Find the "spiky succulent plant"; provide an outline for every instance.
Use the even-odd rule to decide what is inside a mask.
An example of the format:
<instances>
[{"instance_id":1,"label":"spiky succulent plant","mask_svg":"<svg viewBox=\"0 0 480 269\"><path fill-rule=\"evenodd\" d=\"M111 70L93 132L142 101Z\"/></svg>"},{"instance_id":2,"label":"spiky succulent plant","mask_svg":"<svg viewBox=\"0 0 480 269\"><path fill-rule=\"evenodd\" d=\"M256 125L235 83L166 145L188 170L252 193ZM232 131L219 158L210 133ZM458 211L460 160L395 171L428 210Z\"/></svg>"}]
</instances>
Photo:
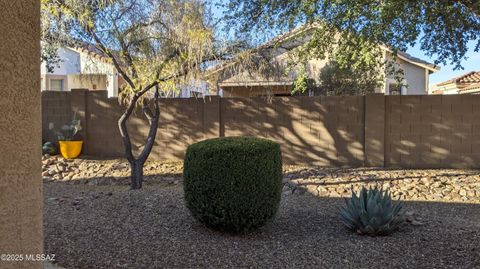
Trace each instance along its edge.
<instances>
[{"instance_id":1,"label":"spiky succulent plant","mask_svg":"<svg viewBox=\"0 0 480 269\"><path fill-rule=\"evenodd\" d=\"M358 196L352 190L352 197L346 200L346 206L341 209L340 216L343 223L351 230L360 234L377 235L387 235L397 230L404 220L402 208L403 208L403 203L399 201L395 203L392 203L392 199L389 192L376 187L367 189L363 186Z\"/></svg>"}]
</instances>

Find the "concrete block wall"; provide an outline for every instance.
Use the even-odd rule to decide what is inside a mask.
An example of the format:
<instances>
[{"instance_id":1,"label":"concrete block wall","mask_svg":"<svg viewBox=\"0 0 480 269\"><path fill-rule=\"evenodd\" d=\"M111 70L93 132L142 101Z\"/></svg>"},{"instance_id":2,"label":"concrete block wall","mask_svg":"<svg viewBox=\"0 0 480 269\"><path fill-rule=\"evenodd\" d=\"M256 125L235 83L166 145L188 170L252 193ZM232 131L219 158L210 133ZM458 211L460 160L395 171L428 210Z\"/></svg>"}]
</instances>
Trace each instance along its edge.
<instances>
[{"instance_id":1,"label":"concrete block wall","mask_svg":"<svg viewBox=\"0 0 480 269\"><path fill-rule=\"evenodd\" d=\"M480 168L480 116L480 95L447 95L445 96L390 96L386 98L385 160L386 166L393 166L423 168Z\"/></svg>"},{"instance_id":2,"label":"concrete block wall","mask_svg":"<svg viewBox=\"0 0 480 269\"><path fill-rule=\"evenodd\" d=\"M189 98L185 99L162 99L160 103L161 108L160 121L155 145L151 155L151 159L182 159L188 145L201 140L222 136L259 136L281 143L285 163L310 164L325 166L354 166L423 167L428 168L441 167L480 168L480 117L475 117L480 111L480 96L386 96L379 94L363 96L326 97L277 97L269 99L263 97L249 98L227 98L211 97L204 99ZM123 157L124 153L117 122L125 108L115 99L107 98L107 93L103 91L74 90L70 93L44 93L43 102L51 105L44 107L44 118L62 121L75 110L83 120L85 143L83 154L101 157ZM130 119L128 128L136 154L141 151L149 129L147 121L139 108Z\"/></svg>"},{"instance_id":3,"label":"concrete block wall","mask_svg":"<svg viewBox=\"0 0 480 269\"><path fill-rule=\"evenodd\" d=\"M363 150L364 130L363 108L364 104L363 97L287 97L275 98L270 102L265 98L259 97L250 99L236 98L227 98L221 99L221 113L225 136L255 136L262 137L276 141L281 144L284 162L302 164L306 163L325 166L362 165L364 158Z\"/></svg>"},{"instance_id":4,"label":"concrete block wall","mask_svg":"<svg viewBox=\"0 0 480 269\"><path fill-rule=\"evenodd\" d=\"M70 121L74 111L82 123L82 135L84 142L83 154L100 157L124 157L124 149L118 126L118 120L123 113L125 108L116 98L107 98L107 91L89 91L81 89L74 89L70 92L58 93L43 92L42 97L44 104L57 104L53 106L44 106L44 118L58 126ZM220 121L220 98L216 97L202 99L191 98L185 99L161 99L160 104L161 109L159 127L157 131L156 143L149 158L156 159L182 159L187 146L194 142L219 136ZM149 124L139 107L130 118L127 126L135 154L139 154L143 148L149 129ZM48 124L44 123L44 133L49 133Z\"/></svg>"},{"instance_id":5,"label":"concrete block wall","mask_svg":"<svg viewBox=\"0 0 480 269\"><path fill-rule=\"evenodd\" d=\"M42 136L45 140L50 141L55 140L56 134L55 136L54 131L49 129L50 122L54 124L54 128L60 128L62 126L71 122L73 115L73 111L71 99L72 99L72 95L70 92L48 91L44 91L42 94Z\"/></svg>"}]
</instances>

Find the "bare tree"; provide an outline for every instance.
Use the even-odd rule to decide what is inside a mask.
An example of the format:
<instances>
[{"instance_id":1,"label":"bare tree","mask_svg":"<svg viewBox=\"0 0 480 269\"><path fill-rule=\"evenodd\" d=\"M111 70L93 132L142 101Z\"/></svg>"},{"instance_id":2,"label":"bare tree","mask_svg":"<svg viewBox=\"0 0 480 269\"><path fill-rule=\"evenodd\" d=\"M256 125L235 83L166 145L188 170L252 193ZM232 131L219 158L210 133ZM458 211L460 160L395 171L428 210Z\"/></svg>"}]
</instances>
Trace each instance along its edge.
<instances>
[{"instance_id":1,"label":"bare tree","mask_svg":"<svg viewBox=\"0 0 480 269\"><path fill-rule=\"evenodd\" d=\"M120 94L120 100L127 106L118 123L125 150L125 154L131 168L131 189L141 189L143 179L143 167L154 145L159 122L160 109L159 104L159 91L172 91L180 84L188 84L200 80L207 63L216 60L219 55L225 55L230 52L215 45L213 24L208 21L209 14L202 0L183 0L171 1L149 0L44 0L42 4L42 39L48 51L52 51L51 47L68 46L79 46L94 50L108 58L126 83ZM128 120L139 104L150 124L150 129L142 151L135 157L127 126ZM154 99L153 106L149 104L149 97Z\"/></svg>"}]
</instances>

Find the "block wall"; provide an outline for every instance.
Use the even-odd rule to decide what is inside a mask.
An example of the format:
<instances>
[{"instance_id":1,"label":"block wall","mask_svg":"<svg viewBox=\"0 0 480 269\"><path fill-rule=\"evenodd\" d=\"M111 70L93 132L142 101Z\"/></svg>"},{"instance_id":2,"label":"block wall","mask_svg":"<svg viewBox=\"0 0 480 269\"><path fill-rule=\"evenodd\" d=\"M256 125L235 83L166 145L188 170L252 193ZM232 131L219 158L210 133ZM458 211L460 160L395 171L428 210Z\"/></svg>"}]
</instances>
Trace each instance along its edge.
<instances>
[{"instance_id":1,"label":"block wall","mask_svg":"<svg viewBox=\"0 0 480 269\"><path fill-rule=\"evenodd\" d=\"M364 97L281 97L268 100L262 97L248 99L240 98L221 98L221 123L224 129L224 136L256 136L278 141L281 145L284 162L302 164L310 164L328 166L341 166L346 165L355 166L363 164L364 156Z\"/></svg>"},{"instance_id":2,"label":"block wall","mask_svg":"<svg viewBox=\"0 0 480 269\"><path fill-rule=\"evenodd\" d=\"M441 168L480 168L480 95L447 95L445 96L386 96L386 113L385 119L386 123L385 136L385 162L387 166Z\"/></svg>"},{"instance_id":3,"label":"block wall","mask_svg":"<svg viewBox=\"0 0 480 269\"><path fill-rule=\"evenodd\" d=\"M380 93L365 96L325 97L224 98L212 97L204 99L186 98L161 100L160 122L155 145L151 154L151 159L182 159L188 145L201 140L222 136L256 136L274 140L281 144L284 159L286 163L319 165L324 166L378 166L415 168L454 167L463 168L480 167L480 117L476 116L480 111L480 96L385 96ZM70 118L74 110L83 120L85 143L84 154L101 157L124 157L123 146L118 129L118 121L125 108L115 99L109 99L105 91L74 90L70 93L43 93L43 128L49 127L45 119L60 123ZM143 146L149 129L148 122L139 108L131 117L128 126L134 149L138 154Z\"/></svg>"}]
</instances>

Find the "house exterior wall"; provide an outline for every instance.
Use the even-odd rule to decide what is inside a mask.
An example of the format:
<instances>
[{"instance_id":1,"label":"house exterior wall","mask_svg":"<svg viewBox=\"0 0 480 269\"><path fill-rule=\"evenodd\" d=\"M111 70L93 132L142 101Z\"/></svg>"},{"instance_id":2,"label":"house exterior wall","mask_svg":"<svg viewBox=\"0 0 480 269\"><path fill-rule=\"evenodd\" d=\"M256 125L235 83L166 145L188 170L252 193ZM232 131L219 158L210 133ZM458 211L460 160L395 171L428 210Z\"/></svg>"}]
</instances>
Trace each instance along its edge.
<instances>
[{"instance_id":1,"label":"house exterior wall","mask_svg":"<svg viewBox=\"0 0 480 269\"><path fill-rule=\"evenodd\" d=\"M82 74L111 74L116 73L115 70L114 66L110 63L106 62L106 60L94 55L93 54L84 52L86 53L79 53L80 55L80 69Z\"/></svg>"},{"instance_id":2,"label":"house exterior wall","mask_svg":"<svg viewBox=\"0 0 480 269\"><path fill-rule=\"evenodd\" d=\"M404 71L404 77L405 81L408 86L405 90L407 95L424 95L428 94L428 73L426 73L424 68L417 66L407 62L403 61L402 64L402 68Z\"/></svg>"},{"instance_id":3,"label":"house exterior wall","mask_svg":"<svg viewBox=\"0 0 480 269\"><path fill-rule=\"evenodd\" d=\"M107 89L107 77L106 75L98 74L83 74L81 75L69 75L67 76L68 82L68 88L69 90L74 89L82 89L97 90L101 90L106 91Z\"/></svg>"},{"instance_id":4,"label":"house exterior wall","mask_svg":"<svg viewBox=\"0 0 480 269\"><path fill-rule=\"evenodd\" d=\"M287 65L289 61L289 52L284 49L279 48L271 52L273 61L275 66L274 71L268 70L269 72L265 74L245 72L232 74L227 74L224 79L220 79L220 86L226 93L225 97L249 97L257 96L256 92L251 90L251 86L260 84L267 85L280 85L285 84L292 85L300 70L298 67L293 68L285 75ZM428 94L428 81L429 71L423 67L411 63L397 57L397 62L399 66L404 72L404 83L409 86L402 90L402 94L413 95L424 95ZM328 64L328 60L312 59L307 62L305 69L307 75L318 83L322 69ZM397 84L392 76L386 76L383 87L373 90L378 93L390 94L390 84ZM383 58L390 60L392 59L391 53L384 52ZM244 94L249 91L253 93L250 95ZM385 70L379 70L379 72L385 72ZM284 93L289 93L287 89Z\"/></svg>"},{"instance_id":5,"label":"house exterior wall","mask_svg":"<svg viewBox=\"0 0 480 269\"><path fill-rule=\"evenodd\" d=\"M0 15L2 19L0 26L0 35L3 39L0 43L0 111L2 115L0 122L0 139L2 147L2 153L0 157L0 254L43 254L43 201L41 171L41 130L40 83L40 1L0 1ZM38 261L10 261L0 260L0 269L38 269L43 268L43 263Z\"/></svg>"},{"instance_id":6,"label":"house exterior wall","mask_svg":"<svg viewBox=\"0 0 480 269\"><path fill-rule=\"evenodd\" d=\"M48 72L46 66L44 62L41 63L41 74L63 75L76 74L81 74L80 59L80 53L77 52L68 48L60 48L57 50L58 58L62 60L60 60L57 67L56 65L52 72Z\"/></svg>"},{"instance_id":7,"label":"house exterior wall","mask_svg":"<svg viewBox=\"0 0 480 269\"><path fill-rule=\"evenodd\" d=\"M263 87L259 86L247 87L235 87L222 87L223 93L223 97L251 97L264 96L268 94L274 95L277 94L287 94L291 92L291 86L281 86Z\"/></svg>"},{"instance_id":8,"label":"house exterior wall","mask_svg":"<svg viewBox=\"0 0 480 269\"><path fill-rule=\"evenodd\" d=\"M408 86L402 88L402 95L424 95L428 94L428 85L429 71L424 68L411 63L406 61L402 59L397 59L398 69L402 69L404 73L403 78L403 83ZM393 76L394 75L387 75L384 86L380 93L390 94L390 85L397 83ZM388 54L385 56L388 61L393 59L391 55Z\"/></svg>"},{"instance_id":9,"label":"house exterior wall","mask_svg":"<svg viewBox=\"0 0 480 269\"><path fill-rule=\"evenodd\" d=\"M63 47L58 49L58 56L61 60L51 73L47 71L45 62L41 64L41 91L52 90L50 84L51 79L63 79L63 87L66 92L72 89L79 88L94 90L94 85L96 86L96 90L108 90L108 97L113 97L118 96L118 88L121 83L119 83L119 77L113 65L96 55L90 53L82 52L72 49Z\"/></svg>"}]
</instances>

